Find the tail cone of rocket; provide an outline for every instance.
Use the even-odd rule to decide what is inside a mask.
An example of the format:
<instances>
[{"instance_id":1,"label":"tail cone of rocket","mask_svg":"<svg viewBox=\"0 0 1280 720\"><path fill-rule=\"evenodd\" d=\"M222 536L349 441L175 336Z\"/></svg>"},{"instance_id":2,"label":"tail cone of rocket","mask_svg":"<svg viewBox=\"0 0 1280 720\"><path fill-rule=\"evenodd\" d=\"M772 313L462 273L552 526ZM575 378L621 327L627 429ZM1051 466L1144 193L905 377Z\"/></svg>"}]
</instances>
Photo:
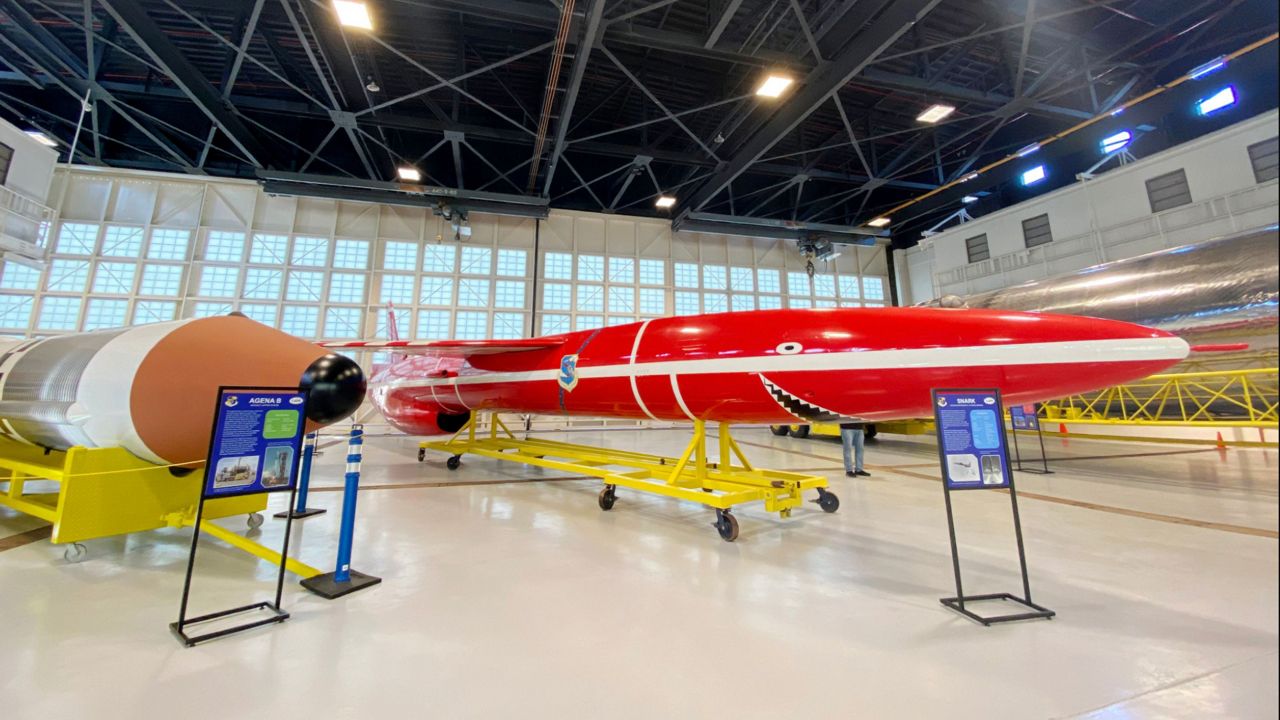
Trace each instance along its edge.
<instances>
[{"instance_id":1,"label":"tail cone of rocket","mask_svg":"<svg viewBox=\"0 0 1280 720\"><path fill-rule=\"evenodd\" d=\"M360 366L348 357L335 354L328 354L318 359L309 366L301 378L300 387L308 389L307 418L313 423L330 424L351 415L362 403L366 389L366 380Z\"/></svg>"}]
</instances>

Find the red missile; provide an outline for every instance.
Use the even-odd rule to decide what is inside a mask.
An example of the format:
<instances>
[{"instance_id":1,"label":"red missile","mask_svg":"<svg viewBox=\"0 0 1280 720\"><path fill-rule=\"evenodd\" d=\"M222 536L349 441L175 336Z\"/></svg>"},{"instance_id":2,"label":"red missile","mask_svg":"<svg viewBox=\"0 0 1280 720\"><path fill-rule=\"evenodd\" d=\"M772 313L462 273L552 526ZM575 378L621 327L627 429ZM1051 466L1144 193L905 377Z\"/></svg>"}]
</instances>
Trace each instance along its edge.
<instances>
[{"instance_id":1,"label":"red missile","mask_svg":"<svg viewBox=\"0 0 1280 720\"><path fill-rule=\"evenodd\" d=\"M364 399L365 377L355 362L241 316L221 316L38 339L0 341L0 433L16 441L61 450L77 445L88 447L122 447L149 462L190 464L205 459L219 386L309 387L308 431L350 416Z\"/></svg>"},{"instance_id":2,"label":"red missile","mask_svg":"<svg viewBox=\"0 0 1280 720\"><path fill-rule=\"evenodd\" d=\"M849 419L873 422L930 415L930 388L953 387L999 388L1010 405L1041 401L1142 378L1172 366L1188 355L1188 343L1166 332L1117 321L1023 312L921 308L770 310L653 319L637 323L525 340L347 343L339 346L392 349L398 358L372 378L372 398L391 424L410 434L436 434L460 429L474 410L643 419L775 424Z\"/></svg>"}]
</instances>

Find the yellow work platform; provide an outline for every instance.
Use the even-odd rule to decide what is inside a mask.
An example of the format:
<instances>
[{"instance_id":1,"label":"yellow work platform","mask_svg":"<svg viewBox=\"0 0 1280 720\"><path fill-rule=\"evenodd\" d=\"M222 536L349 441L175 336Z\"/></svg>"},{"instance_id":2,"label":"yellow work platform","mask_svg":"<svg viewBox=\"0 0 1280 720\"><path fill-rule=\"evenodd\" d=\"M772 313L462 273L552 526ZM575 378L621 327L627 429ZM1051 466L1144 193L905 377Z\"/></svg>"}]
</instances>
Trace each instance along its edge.
<instances>
[{"instance_id":1,"label":"yellow work platform","mask_svg":"<svg viewBox=\"0 0 1280 720\"><path fill-rule=\"evenodd\" d=\"M143 461L122 448L92 448L74 447L64 451L48 450L0 438L0 505L49 522L52 526L51 543L71 545L63 555L70 561L82 560L85 550L80 541L167 527L194 526L203 475L186 468L159 466ZM201 530L259 558L278 564L281 555L243 536L210 522L214 519L246 514L251 529L261 526L267 502L265 494L207 500ZM287 569L305 578L320 574L318 570L290 558ZM47 486L43 491L28 491L29 482ZM57 484L56 490L47 489L48 480Z\"/></svg>"},{"instance_id":2,"label":"yellow work platform","mask_svg":"<svg viewBox=\"0 0 1280 720\"><path fill-rule=\"evenodd\" d=\"M421 441L418 458L422 462L428 449L450 453L446 467L456 471L464 453L596 477L605 483L598 498L600 508L607 511L614 507L617 486L702 504L716 510L715 526L722 539L733 542L738 536L738 521L731 511L737 505L763 501L766 511L786 517L803 502L802 493L811 489L819 492L816 501L825 512L835 512L840 504L836 495L827 490L828 483L825 477L752 467L732 437L728 424L719 423L719 462L708 461L706 424L695 420L693 437L679 458L530 438L518 439L496 415L491 415L487 433L477 433L478 415L447 441Z\"/></svg>"}]
</instances>

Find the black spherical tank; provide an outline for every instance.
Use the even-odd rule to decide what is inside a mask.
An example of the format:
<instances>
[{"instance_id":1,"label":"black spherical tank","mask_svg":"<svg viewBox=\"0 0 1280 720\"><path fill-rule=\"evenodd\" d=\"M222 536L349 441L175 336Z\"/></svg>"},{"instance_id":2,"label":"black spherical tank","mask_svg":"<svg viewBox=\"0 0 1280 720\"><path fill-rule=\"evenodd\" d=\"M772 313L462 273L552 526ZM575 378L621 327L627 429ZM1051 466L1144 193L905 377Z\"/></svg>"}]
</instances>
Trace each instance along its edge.
<instances>
[{"instance_id":1,"label":"black spherical tank","mask_svg":"<svg viewBox=\"0 0 1280 720\"><path fill-rule=\"evenodd\" d=\"M335 422L352 414L362 403L367 385L363 372L356 362L342 355L330 354L315 360L304 373L299 386L309 390L307 417L314 422L327 424Z\"/></svg>"}]
</instances>

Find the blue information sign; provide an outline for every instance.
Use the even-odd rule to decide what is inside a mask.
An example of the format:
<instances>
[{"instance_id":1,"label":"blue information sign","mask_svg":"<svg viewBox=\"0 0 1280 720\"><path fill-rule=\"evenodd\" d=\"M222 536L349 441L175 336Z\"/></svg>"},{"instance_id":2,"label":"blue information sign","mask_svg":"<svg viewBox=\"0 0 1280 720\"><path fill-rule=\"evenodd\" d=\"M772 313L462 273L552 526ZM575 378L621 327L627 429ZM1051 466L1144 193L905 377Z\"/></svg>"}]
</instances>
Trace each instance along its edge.
<instances>
[{"instance_id":1,"label":"blue information sign","mask_svg":"<svg viewBox=\"0 0 1280 720\"><path fill-rule=\"evenodd\" d=\"M284 389L224 389L220 390L217 413L206 471L203 496L209 498L292 490L297 478L298 459L305 428L307 392L302 390Z\"/></svg>"},{"instance_id":2,"label":"blue information sign","mask_svg":"<svg viewBox=\"0 0 1280 720\"><path fill-rule=\"evenodd\" d=\"M934 390L933 394L936 428L944 480L949 489L1006 488L1010 486L1011 472L1007 462L1006 439L999 393L995 390Z\"/></svg>"},{"instance_id":3,"label":"blue information sign","mask_svg":"<svg viewBox=\"0 0 1280 720\"><path fill-rule=\"evenodd\" d=\"M1016 430L1038 430L1038 417L1034 405L1029 406L1014 406L1010 407L1010 414L1012 427Z\"/></svg>"}]
</instances>

